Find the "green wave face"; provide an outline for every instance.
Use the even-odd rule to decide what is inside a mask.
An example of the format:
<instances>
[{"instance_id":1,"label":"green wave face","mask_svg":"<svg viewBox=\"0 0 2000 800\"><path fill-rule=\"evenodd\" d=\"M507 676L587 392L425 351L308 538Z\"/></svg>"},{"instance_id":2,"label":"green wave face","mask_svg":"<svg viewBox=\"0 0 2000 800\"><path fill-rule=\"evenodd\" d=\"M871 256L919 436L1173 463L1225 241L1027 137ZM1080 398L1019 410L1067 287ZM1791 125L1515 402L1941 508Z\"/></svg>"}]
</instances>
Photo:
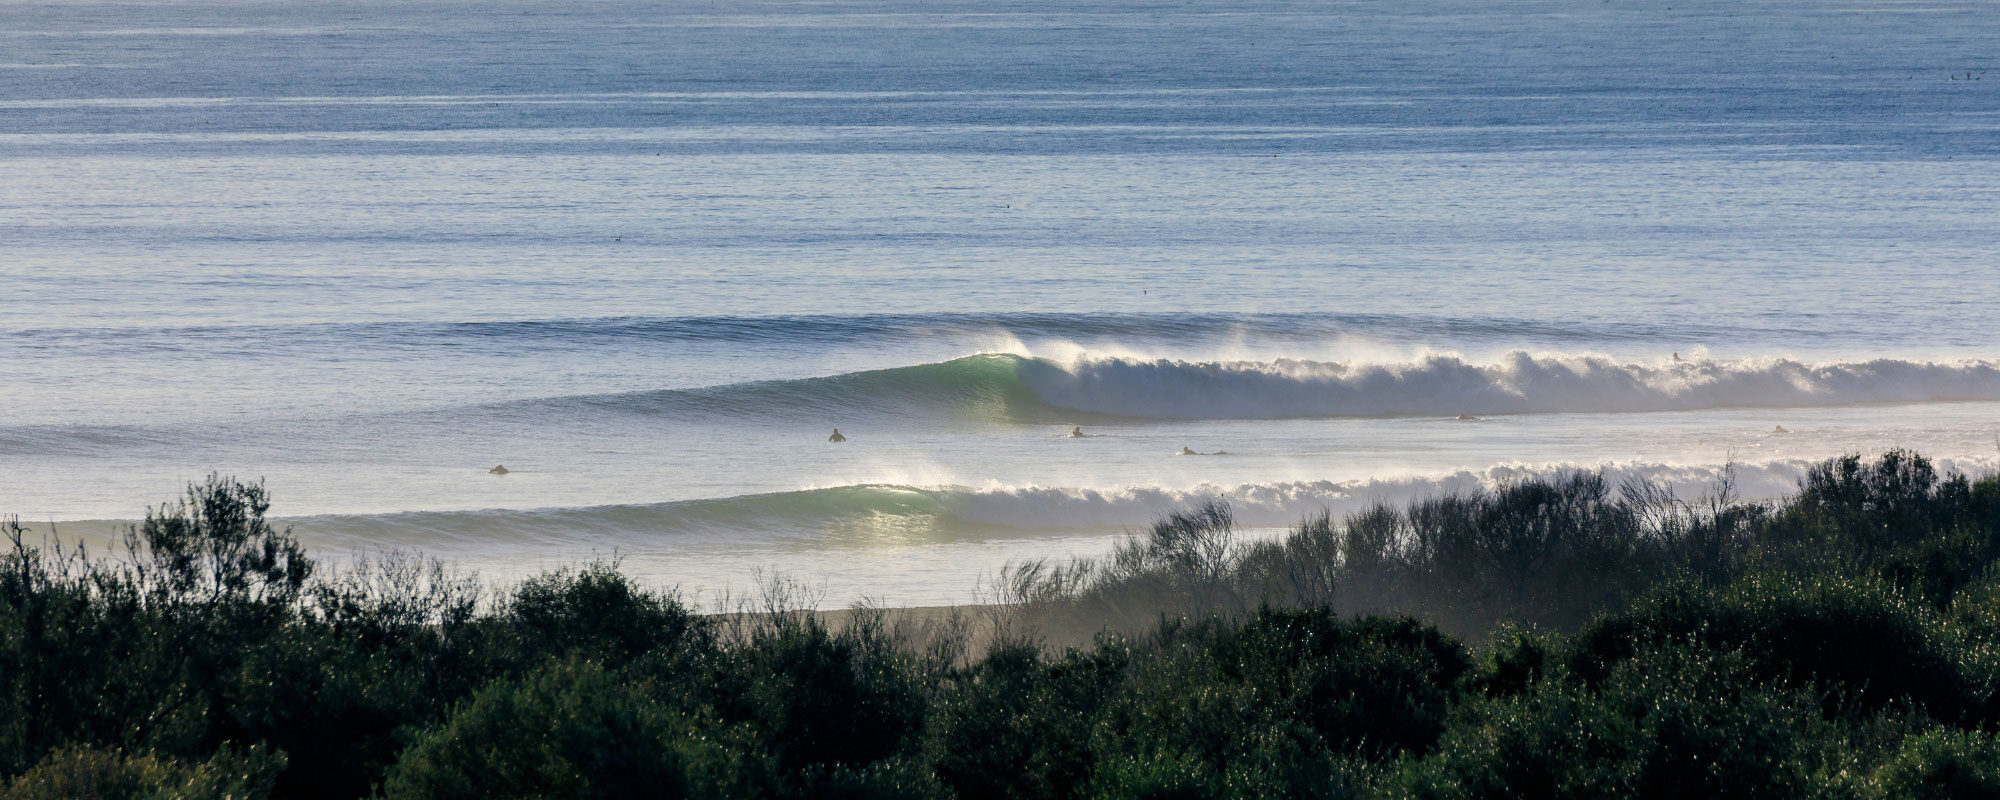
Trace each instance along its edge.
<instances>
[{"instance_id":1,"label":"green wave face","mask_svg":"<svg viewBox=\"0 0 2000 800\"><path fill-rule=\"evenodd\" d=\"M605 537L765 534L821 539L827 536L888 534L898 537L928 538L949 515L946 498L950 490L879 484L864 484L728 497L651 503L517 510L432 511L358 515L337 514L293 518L287 521L301 535L344 541L356 537L430 545L509 542L580 545Z\"/></svg>"},{"instance_id":2,"label":"green wave face","mask_svg":"<svg viewBox=\"0 0 2000 800\"><path fill-rule=\"evenodd\" d=\"M1043 422L1068 418L1040 400L1023 379L1023 370L1038 367L1042 362L1010 354L981 354L940 362L799 379L764 381L697 388L549 400L529 410L544 413L544 405L583 409L593 413L638 413L690 418L844 418L867 414L968 419L1001 422Z\"/></svg>"},{"instance_id":3,"label":"green wave face","mask_svg":"<svg viewBox=\"0 0 2000 800\"><path fill-rule=\"evenodd\" d=\"M832 377L793 382L801 392L800 400L808 402L833 400L832 407L885 411L935 411L941 408L964 418L995 421L1032 421L1050 418L1054 411L1040 401L1022 380L1021 371L1032 360L1009 354L981 354L942 362L845 374Z\"/></svg>"},{"instance_id":4,"label":"green wave face","mask_svg":"<svg viewBox=\"0 0 2000 800\"><path fill-rule=\"evenodd\" d=\"M949 506L956 487L927 488L886 484L860 484L715 498L577 507L396 512L376 514L330 514L282 518L282 523L311 543L362 546L437 548L504 543L584 546L605 539L754 534L811 539L868 537L923 540L958 525ZM25 523L32 532L84 541L95 550L115 546L125 528L135 520L65 520L54 527Z\"/></svg>"}]
</instances>

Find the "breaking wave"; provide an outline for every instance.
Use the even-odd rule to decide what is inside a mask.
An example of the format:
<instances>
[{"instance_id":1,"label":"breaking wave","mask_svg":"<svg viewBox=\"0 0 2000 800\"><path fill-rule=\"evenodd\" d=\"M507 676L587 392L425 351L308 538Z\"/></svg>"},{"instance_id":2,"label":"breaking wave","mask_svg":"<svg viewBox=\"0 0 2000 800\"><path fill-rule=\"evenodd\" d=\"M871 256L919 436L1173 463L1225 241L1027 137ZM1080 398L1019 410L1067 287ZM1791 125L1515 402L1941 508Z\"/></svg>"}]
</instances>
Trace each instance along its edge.
<instances>
[{"instance_id":1,"label":"breaking wave","mask_svg":"<svg viewBox=\"0 0 2000 800\"><path fill-rule=\"evenodd\" d=\"M1446 494L1474 492L1505 483L1584 470L1600 471L1615 485L1637 479L1664 486L1688 500L1712 495L1727 477L1736 497L1772 500L1792 493L1813 461L1786 460L1759 464L1679 466L1647 463L1584 465L1503 466L1433 475L1344 481L1305 481L1196 486L1184 488L943 487L867 484L675 502L529 510L498 510L315 516L288 520L300 533L324 543L364 544L376 540L402 546L429 547L490 544L498 540L541 541L570 545L643 541L658 536L712 535L726 539L773 535L818 541L831 536L892 534L924 538L989 535L1013 536L1125 529L1144 525L1168 511L1211 499L1230 503L1240 524L1254 528L1279 528L1326 510L1339 518L1382 503L1395 504ZM1981 475L1995 471L1993 458L1938 459L1939 470Z\"/></svg>"},{"instance_id":2,"label":"breaking wave","mask_svg":"<svg viewBox=\"0 0 2000 800\"><path fill-rule=\"evenodd\" d=\"M1890 359L1817 363L1786 358L1635 363L1601 356L1513 353L1486 364L1454 355L1433 355L1402 363L1341 362L1285 359L1272 361L1197 361L1086 356L1066 362L1011 354L976 355L942 362L813 378L534 401L586 407L596 411L629 411L677 415L812 416L863 414L993 416L1028 422L1082 416L1139 419L1257 419L1691 411L1708 409L2000 400L2000 364L1983 360L1921 361Z\"/></svg>"}]
</instances>

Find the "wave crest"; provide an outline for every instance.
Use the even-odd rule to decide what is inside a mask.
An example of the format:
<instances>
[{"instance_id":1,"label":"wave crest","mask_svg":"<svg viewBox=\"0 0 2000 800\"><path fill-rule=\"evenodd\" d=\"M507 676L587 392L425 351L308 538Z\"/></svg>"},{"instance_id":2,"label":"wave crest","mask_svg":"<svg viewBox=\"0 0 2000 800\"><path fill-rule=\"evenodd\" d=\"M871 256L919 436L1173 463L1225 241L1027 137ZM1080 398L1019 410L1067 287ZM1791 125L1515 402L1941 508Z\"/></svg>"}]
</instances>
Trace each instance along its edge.
<instances>
[{"instance_id":1,"label":"wave crest","mask_svg":"<svg viewBox=\"0 0 2000 800\"><path fill-rule=\"evenodd\" d=\"M1508 482L1555 477L1580 470L1599 471L1616 486L1628 480L1648 480L1690 500L1709 495L1727 476L1737 497L1772 500L1793 493L1813 461L1788 460L1738 465L1667 465L1650 463L1510 465L1432 475L1345 481L1296 481L1168 488L1143 486L1111 488L918 486L865 484L664 503L529 510L503 510L316 516L290 520L303 535L361 545L377 539L408 547L480 546L508 539L576 545L594 543L615 544L661 536L778 537L817 541L851 535L913 537L1014 536L1127 529L1145 525L1166 512L1206 500L1222 500L1232 505L1238 522L1252 528L1282 528L1323 511L1340 518L1380 504L1398 505L1437 495L1475 492ZM1993 458L1949 458L1936 461L1940 471L1987 475L1997 466Z\"/></svg>"},{"instance_id":2,"label":"wave crest","mask_svg":"<svg viewBox=\"0 0 2000 800\"><path fill-rule=\"evenodd\" d=\"M1304 361L1232 362L1108 359L1079 361L1065 368L1046 361L1023 362L1022 377L1037 397L1051 406L1119 416L1167 419L1278 418L1584 412L1658 412L1740 407L1798 407L1865 403L2000 400L2000 365L1985 361L1923 362L1888 359L1853 362L1813 363L1780 358L1739 361L1685 361L1651 365L1616 361L1602 356L1534 355L1517 351L1492 364L1473 363L1455 355L1434 355L1404 364L1354 364Z\"/></svg>"},{"instance_id":3,"label":"wave crest","mask_svg":"<svg viewBox=\"0 0 2000 800\"><path fill-rule=\"evenodd\" d=\"M1046 421L1084 417L1143 419L1259 419L1693 411L1708 409L2000 400L2000 364L1980 360L1810 362L1784 358L1637 363L1600 356L1513 352L1491 363L1477 363L1456 355L1432 355L1401 363L1338 362L1285 359L1270 361L1198 361L1086 356L1067 361L1007 354L983 354L943 362L810 378L565 399L599 411L618 410L680 415L843 417L871 414L1000 418L1015 421Z\"/></svg>"}]
</instances>

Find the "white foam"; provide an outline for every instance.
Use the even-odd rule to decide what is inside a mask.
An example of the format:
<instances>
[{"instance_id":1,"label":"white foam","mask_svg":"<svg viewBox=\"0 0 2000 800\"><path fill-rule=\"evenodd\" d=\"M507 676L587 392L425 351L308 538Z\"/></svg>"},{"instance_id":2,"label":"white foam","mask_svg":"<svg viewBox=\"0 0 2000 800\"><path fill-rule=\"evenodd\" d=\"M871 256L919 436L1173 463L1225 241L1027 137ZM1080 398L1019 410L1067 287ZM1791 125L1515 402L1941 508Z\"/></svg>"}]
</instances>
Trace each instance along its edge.
<instances>
[{"instance_id":1,"label":"white foam","mask_svg":"<svg viewBox=\"0 0 2000 800\"><path fill-rule=\"evenodd\" d=\"M1238 523L1252 527L1283 527L1326 510L1338 519L1382 503L1397 506L1424 498L1477 491L1532 478L1549 478L1581 470L1601 472L1614 488L1636 478L1664 486L1686 501L1713 496L1725 478L1731 479L1733 497L1757 501L1775 500L1795 493L1808 468L1819 461L1799 459L1746 464L1677 465L1637 462L1609 462L1594 464L1507 465L1433 475L1342 481L1305 481L1224 485L1205 484L1183 489L1140 487L1093 489L1038 487L1001 487L946 492L940 499L948 514L967 522L1020 529L1069 529L1143 526L1161 514L1206 500L1222 500L1231 505ZM1993 456L1935 459L1939 473L1992 474L2000 464Z\"/></svg>"},{"instance_id":2,"label":"white foam","mask_svg":"<svg viewBox=\"0 0 2000 800\"><path fill-rule=\"evenodd\" d=\"M1811 362L1779 357L1732 361L1700 359L1679 362L1635 363L1599 355L1538 354L1516 351L1484 364L1451 354L1430 354L1407 362L1379 363L1295 360L1257 361L1196 361L1079 355L1067 361L1023 361L1022 378L1043 403L1077 411L1159 419L1266 419L1312 417L1598 412L1647 412L1754 407L1802 407L1876 403L2000 400L2000 364L1985 360L1917 361L1890 359L1844 362Z\"/></svg>"}]
</instances>

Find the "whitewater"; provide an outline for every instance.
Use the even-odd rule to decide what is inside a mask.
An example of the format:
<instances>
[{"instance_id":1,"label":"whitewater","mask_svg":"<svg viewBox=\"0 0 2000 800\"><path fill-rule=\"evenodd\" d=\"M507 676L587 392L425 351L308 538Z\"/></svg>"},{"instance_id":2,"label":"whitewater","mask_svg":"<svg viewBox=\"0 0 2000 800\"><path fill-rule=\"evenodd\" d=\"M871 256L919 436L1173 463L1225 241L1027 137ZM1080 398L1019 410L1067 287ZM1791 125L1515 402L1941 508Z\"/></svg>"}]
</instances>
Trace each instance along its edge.
<instances>
[{"instance_id":1,"label":"whitewater","mask_svg":"<svg viewBox=\"0 0 2000 800\"><path fill-rule=\"evenodd\" d=\"M25 0L0 4L0 511L97 545L210 471L266 481L278 514L318 553L333 560L378 548L420 549L499 582L598 557L661 585L712 597L778 572L817 587L822 605L959 603L1006 562L1098 553L1168 509L1225 500L1253 538L1302 520L1583 469L1669 487L1680 496L1781 497L1818 458L1912 447L1968 475L2000 470L2000 261L2000 70L1987 75L2000 25L1980 2L1744 4L1440 0L1384 5L1168 7L1115 0L980 7L906 0L833 4L335 2Z\"/></svg>"}]
</instances>

